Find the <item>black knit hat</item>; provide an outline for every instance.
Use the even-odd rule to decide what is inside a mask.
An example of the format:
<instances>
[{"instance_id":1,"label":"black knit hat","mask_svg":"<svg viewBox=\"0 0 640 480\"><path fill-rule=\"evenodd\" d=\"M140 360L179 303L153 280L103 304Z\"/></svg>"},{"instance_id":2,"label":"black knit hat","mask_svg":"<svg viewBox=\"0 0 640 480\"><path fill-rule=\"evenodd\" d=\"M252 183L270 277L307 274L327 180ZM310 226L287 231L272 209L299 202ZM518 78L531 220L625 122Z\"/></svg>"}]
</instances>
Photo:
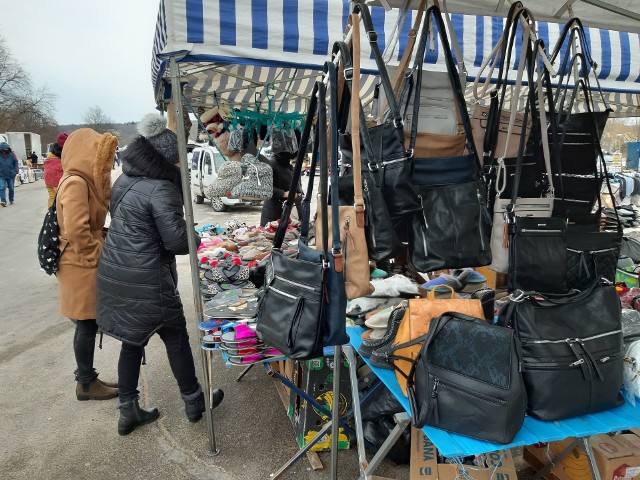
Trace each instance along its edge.
<instances>
[{"instance_id":1,"label":"black knit hat","mask_svg":"<svg viewBox=\"0 0 640 480\"><path fill-rule=\"evenodd\" d=\"M179 162L177 138L176 134L170 130L166 128L167 123L166 118L161 115L155 113L151 113L144 116L142 120L138 123L138 132L150 143L152 147L170 163L175 164Z\"/></svg>"}]
</instances>

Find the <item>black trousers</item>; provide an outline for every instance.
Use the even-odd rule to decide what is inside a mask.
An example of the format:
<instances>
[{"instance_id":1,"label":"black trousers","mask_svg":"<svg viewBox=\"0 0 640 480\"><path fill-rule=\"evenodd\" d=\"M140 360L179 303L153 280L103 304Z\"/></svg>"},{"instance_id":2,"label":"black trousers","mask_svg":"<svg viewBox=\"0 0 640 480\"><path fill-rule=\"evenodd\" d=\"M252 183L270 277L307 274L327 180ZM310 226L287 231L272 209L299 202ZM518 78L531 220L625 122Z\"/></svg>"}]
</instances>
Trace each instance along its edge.
<instances>
[{"instance_id":1,"label":"black trousers","mask_svg":"<svg viewBox=\"0 0 640 480\"><path fill-rule=\"evenodd\" d=\"M73 344L75 357L77 365L76 380L81 383L86 384L93 382L98 375L93 366L95 349L96 335L98 331L98 327L95 319L89 320L78 320L74 321L76 325Z\"/></svg>"},{"instance_id":2,"label":"black trousers","mask_svg":"<svg viewBox=\"0 0 640 480\"><path fill-rule=\"evenodd\" d=\"M186 325L179 327L164 327L157 331L165 345L170 366L183 397L188 397L200 389L195 371L195 367ZM121 349L118 366L119 405L126 404L138 398L139 392L137 388L141 364L145 347L132 345L123 342Z\"/></svg>"}]
</instances>

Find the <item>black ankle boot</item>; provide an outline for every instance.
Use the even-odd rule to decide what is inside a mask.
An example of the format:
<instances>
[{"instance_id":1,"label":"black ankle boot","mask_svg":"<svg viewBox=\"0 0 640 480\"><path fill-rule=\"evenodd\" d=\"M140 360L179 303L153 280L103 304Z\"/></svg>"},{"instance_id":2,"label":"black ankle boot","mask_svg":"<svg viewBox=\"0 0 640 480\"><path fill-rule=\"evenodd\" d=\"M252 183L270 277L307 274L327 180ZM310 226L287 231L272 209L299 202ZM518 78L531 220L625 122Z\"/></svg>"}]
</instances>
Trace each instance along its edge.
<instances>
[{"instance_id":1,"label":"black ankle boot","mask_svg":"<svg viewBox=\"0 0 640 480\"><path fill-rule=\"evenodd\" d=\"M192 422L196 422L200 420L206 408L205 401L204 392L201 392L199 396L192 400L184 400L185 404L185 412L189 421ZM224 393L220 388L213 391L213 401L212 408L216 408L222 401L224 397Z\"/></svg>"},{"instance_id":2,"label":"black ankle boot","mask_svg":"<svg viewBox=\"0 0 640 480\"><path fill-rule=\"evenodd\" d=\"M136 427L151 423L159 417L159 412L156 407L149 410L145 410L139 407L138 398L133 401L120 406L120 417L118 423L118 433L123 436L131 433Z\"/></svg>"}]
</instances>

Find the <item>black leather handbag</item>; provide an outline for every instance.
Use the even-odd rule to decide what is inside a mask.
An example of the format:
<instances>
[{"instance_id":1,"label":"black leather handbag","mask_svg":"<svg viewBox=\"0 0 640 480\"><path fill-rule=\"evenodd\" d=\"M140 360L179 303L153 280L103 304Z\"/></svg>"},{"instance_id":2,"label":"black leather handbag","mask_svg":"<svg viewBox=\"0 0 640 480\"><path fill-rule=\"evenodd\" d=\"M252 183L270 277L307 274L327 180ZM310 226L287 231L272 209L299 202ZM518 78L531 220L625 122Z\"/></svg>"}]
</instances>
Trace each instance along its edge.
<instances>
[{"instance_id":1,"label":"black leather handbag","mask_svg":"<svg viewBox=\"0 0 640 480\"><path fill-rule=\"evenodd\" d=\"M402 348L417 343L424 342L420 352L414 361L407 382L413 424L419 428L427 425L484 440L505 444L510 443L521 427L524 420L526 408L526 396L520 366L518 341L512 330L489 324L483 320L465 315L449 312L431 320L428 334L396 347Z\"/></svg>"},{"instance_id":2,"label":"black leather handbag","mask_svg":"<svg viewBox=\"0 0 640 480\"><path fill-rule=\"evenodd\" d=\"M403 247L388 209L379 173L367 168L360 170L363 184L363 195L365 203L365 229L369 258L375 261L387 260L398 256L403 252ZM335 42L333 50L334 56L340 51L342 69L341 73L345 80L346 88L342 91L340 110L338 116L341 130L339 138L340 150L342 154L342 163L352 165L353 157L351 135L346 131L349 115L349 107L351 103L352 80L354 76L359 79L359 58L355 69L351 59L352 54L344 42ZM346 205L354 205L353 172L343 175L339 178L340 198L340 203ZM360 105L358 118L351 121L360 121L359 130L363 148L367 158L374 158L375 154L371 142L362 106ZM359 55L359 38L352 43L356 55ZM358 30L360 25L354 25L354 30Z\"/></svg>"},{"instance_id":3,"label":"black leather handbag","mask_svg":"<svg viewBox=\"0 0 640 480\"><path fill-rule=\"evenodd\" d=\"M317 81L312 95L294 171L289 196L285 202L280 224L277 230L265 280L265 290L258 312L257 332L265 343L274 347L291 359L305 360L322 356L324 345L340 345L348 342L345 319L346 301L344 277L341 266L341 248L339 231L333 233L334 245L328 250L328 240L327 189L328 185L326 96L325 85ZM317 207L323 209L322 237L326 250L316 250L309 247L304 242L309 230L310 210L309 206L310 192L308 190L301 225L301 236L297 258L288 258L281 250L288 221L294 202L301 173L302 165L317 107L318 111L317 123L318 127L315 137L311 171L314 172L319 156L321 171L321 196ZM332 205L334 218L338 218L338 201ZM309 190L313 189L313 182L310 182ZM334 229L339 227L335 221Z\"/></svg>"},{"instance_id":4,"label":"black leather handbag","mask_svg":"<svg viewBox=\"0 0 640 480\"><path fill-rule=\"evenodd\" d=\"M620 391L623 381L623 338L621 326L621 308L619 298L614 286L594 283L590 288L578 293L563 295L546 295L535 293L513 292L510 303L501 311L499 323L513 328L522 345L523 357L523 373L528 399L528 413L542 420L555 420L602 411L621 405L623 401Z\"/></svg>"},{"instance_id":5,"label":"black leather handbag","mask_svg":"<svg viewBox=\"0 0 640 480\"><path fill-rule=\"evenodd\" d=\"M363 140L362 163L364 173L367 169L377 177L375 184L379 186L386 203L389 214L396 228L402 228L409 216L420 209L419 202L410 182L413 168L413 158L405 148L402 116L394 95L393 90L383 57L377 42L377 34L368 7L360 3L355 3L354 12L359 13L367 33L369 43L377 65L381 81L388 100L391 114L389 120L368 129L372 153L365 150ZM350 163L349 151L343 153L343 162ZM341 145L351 145L350 139L345 138ZM361 131L364 132L366 123L362 123Z\"/></svg>"},{"instance_id":6,"label":"black leather handbag","mask_svg":"<svg viewBox=\"0 0 640 480\"><path fill-rule=\"evenodd\" d=\"M420 210L413 216L409 242L409 260L415 270L422 272L444 269L488 265L492 261L490 245L491 219L485 200L485 187L480 174L480 167L474 145L469 118L461 88L460 81L450 48L440 10L436 7L430 7L426 13L418 50L417 58L424 56L430 22L433 17L440 36L450 82L465 131L467 154L458 157L438 158L416 158L412 181L420 202ZM414 143L418 128L420 90L419 86L416 90L410 145ZM421 69L418 69L417 86L422 85Z\"/></svg>"}]
</instances>

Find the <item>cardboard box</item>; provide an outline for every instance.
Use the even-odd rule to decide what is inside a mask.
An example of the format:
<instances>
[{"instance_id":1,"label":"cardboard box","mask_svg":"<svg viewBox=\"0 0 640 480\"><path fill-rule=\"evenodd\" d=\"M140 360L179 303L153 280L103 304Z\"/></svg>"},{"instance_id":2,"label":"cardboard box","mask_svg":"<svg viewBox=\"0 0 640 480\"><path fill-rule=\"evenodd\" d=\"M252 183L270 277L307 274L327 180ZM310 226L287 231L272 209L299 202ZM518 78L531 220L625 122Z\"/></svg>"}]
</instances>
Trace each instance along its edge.
<instances>
[{"instance_id":1,"label":"cardboard box","mask_svg":"<svg viewBox=\"0 0 640 480\"><path fill-rule=\"evenodd\" d=\"M293 383L326 409L331 411L333 402L333 356L323 357L303 362L297 361L293 363L292 370ZM329 417L311 405L293 391L291 391L289 410L289 415L294 426L299 446L303 447L316 436L320 429L329 421ZM347 361L343 360L341 367L340 396L340 416L345 415L351 407L352 401ZM330 430L317 444L312 447L312 451L324 451L330 449L331 437ZM339 449L350 449L350 439L348 434L340 427L339 440Z\"/></svg>"},{"instance_id":2,"label":"cardboard box","mask_svg":"<svg viewBox=\"0 0 640 480\"><path fill-rule=\"evenodd\" d=\"M420 429L412 427L411 438L410 480L455 480L459 478L464 478L476 480L517 480L517 475L510 450L502 450L486 454L487 464L485 468L470 466L465 469L465 475L461 474L461 468L454 464L438 463L438 452L436 447Z\"/></svg>"},{"instance_id":3,"label":"cardboard box","mask_svg":"<svg viewBox=\"0 0 640 480\"><path fill-rule=\"evenodd\" d=\"M640 480L640 431L636 430L614 436L603 434L590 437L590 441L602 480ZM591 480L592 476L587 456L582 447L575 447L569 455L554 467L546 477L551 480ZM552 459L560 453L574 441L573 437L557 442L545 443L525 447L523 454L525 460L535 468L540 469L549 462L548 456Z\"/></svg>"}]
</instances>

